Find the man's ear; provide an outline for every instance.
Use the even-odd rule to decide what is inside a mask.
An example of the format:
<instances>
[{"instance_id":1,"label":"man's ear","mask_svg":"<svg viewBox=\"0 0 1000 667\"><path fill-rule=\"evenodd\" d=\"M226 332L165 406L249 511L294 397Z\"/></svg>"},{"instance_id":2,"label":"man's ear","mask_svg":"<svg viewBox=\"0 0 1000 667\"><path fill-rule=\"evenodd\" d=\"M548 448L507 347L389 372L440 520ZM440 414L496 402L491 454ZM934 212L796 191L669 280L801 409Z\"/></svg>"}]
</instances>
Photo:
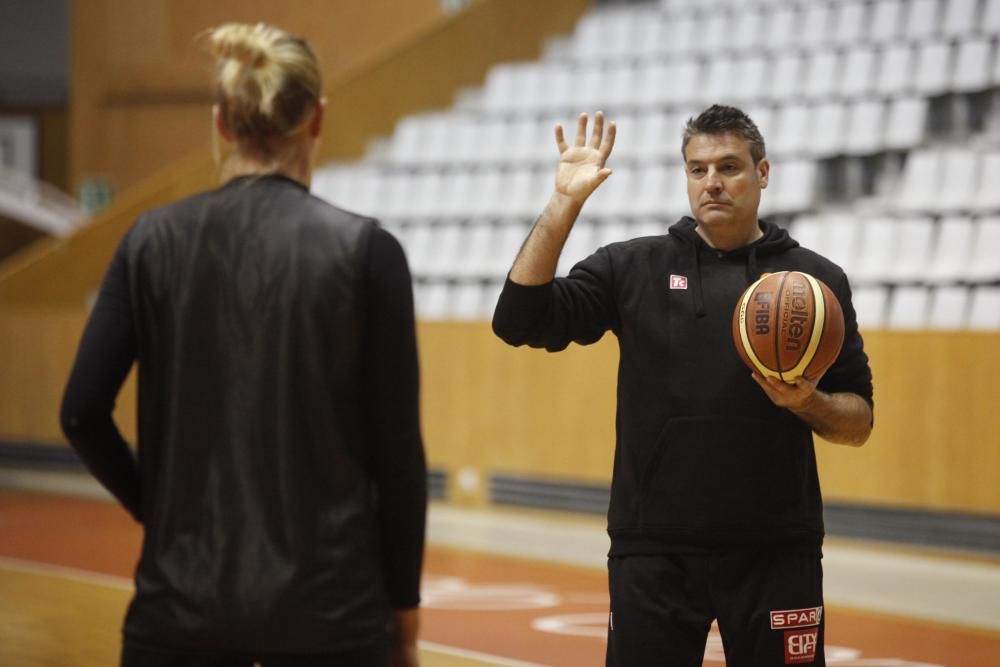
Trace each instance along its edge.
<instances>
[{"instance_id":1,"label":"man's ear","mask_svg":"<svg viewBox=\"0 0 1000 667\"><path fill-rule=\"evenodd\" d=\"M217 130L224 140L231 143L233 140L232 134L226 124L221 112L219 105L215 104L212 108L214 124Z\"/></svg>"},{"instance_id":2,"label":"man's ear","mask_svg":"<svg viewBox=\"0 0 1000 667\"><path fill-rule=\"evenodd\" d=\"M765 189L768 183L770 166L769 162L766 158L762 158L756 167L756 168L761 189Z\"/></svg>"},{"instance_id":3,"label":"man's ear","mask_svg":"<svg viewBox=\"0 0 1000 667\"><path fill-rule=\"evenodd\" d=\"M309 136L314 139L319 137L322 129L323 122L326 106L326 98L321 97L318 101L308 127Z\"/></svg>"}]
</instances>

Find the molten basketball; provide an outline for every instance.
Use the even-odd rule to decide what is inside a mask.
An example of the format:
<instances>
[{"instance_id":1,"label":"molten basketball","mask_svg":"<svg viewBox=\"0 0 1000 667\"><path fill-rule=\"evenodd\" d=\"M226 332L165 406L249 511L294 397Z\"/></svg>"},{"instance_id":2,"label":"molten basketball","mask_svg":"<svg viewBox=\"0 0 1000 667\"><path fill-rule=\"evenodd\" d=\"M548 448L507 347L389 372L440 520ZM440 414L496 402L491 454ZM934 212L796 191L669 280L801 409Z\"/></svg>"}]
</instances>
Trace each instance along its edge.
<instances>
[{"instance_id":1,"label":"molten basketball","mask_svg":"<svg viewBox=\"0 0 1000 667\"><path fill-rule=\"evenodd\" d=\"M785 271L766 275L746 289L736 305L732 320L733 339L739 355L750 369L765 377L772 376L788 383L801 375L816 381L833 363L839 354L844 338L844 320L840 303L831 290L819 280L802 272Z\"/></svg>"}]
</instances>

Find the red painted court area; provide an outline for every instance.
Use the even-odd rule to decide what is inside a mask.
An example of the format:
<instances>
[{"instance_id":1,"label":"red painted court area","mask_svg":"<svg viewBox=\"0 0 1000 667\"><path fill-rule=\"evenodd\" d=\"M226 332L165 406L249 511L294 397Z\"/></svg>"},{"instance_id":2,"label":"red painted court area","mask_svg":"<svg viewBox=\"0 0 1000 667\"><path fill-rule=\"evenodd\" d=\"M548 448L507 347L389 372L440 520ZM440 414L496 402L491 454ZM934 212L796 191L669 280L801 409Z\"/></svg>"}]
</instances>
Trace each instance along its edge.
<instances>
[{"instance_id":1,"label":"red painted court area","mask_svg":"<svg viewBox=\"0 0 1000 667\"><path fill-rule=\"evenodd\" d=\"M596 667L603 664L608 601L603 571L430 546L428 550L424 583L423 640L507 659L557 667ZM119 508L109 503L33 493L0 491L0 557L77 569L88 572L130 578L140 544L141 530ZM827 664L857 667L987 667L1000 665L1000 638L997 634L834 607L825 610L827 629ZM721 640L713 630L706 652L705 667L724 665Z\"/></svg>"}]
</instances>

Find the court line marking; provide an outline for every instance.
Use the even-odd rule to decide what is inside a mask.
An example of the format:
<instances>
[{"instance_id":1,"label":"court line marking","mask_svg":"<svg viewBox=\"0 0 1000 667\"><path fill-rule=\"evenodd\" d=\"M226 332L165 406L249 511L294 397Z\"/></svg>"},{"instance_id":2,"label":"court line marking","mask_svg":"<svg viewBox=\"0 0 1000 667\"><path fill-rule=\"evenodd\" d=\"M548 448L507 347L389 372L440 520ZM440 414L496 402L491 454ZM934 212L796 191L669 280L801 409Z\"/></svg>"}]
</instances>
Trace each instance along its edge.
<instances>
[{"instance_id":1,"label":"court line marking","mask_svg":"<svg viewBox=\"0 0 1000 667\"><path fill-rule=\"evenodd\" d=\"M117 589L130 591L134 589L132 579L65 566L22 559L0 556L0 568L15 572L19 572L47 576L52 576L83 583L89 583Z\"/></svg>"},{"instance_id":2,"label":"court line marking","mask_svg":"<svg viewBox=\"0 0 1000 667\"><path fill-rule=\"evenodd\" d=\"M461 648L453 647L423 640L419 640L419 646L421 649L454 657L465 658L487 662L498 667L548 667L541 664L522 661L506 658Z\"/></svg>"},{"instance_id":3,"label":"court line marking","mask_svg":"<svg viewBox=\"0 0 1000 667\"><path fill-rule=\"evenodd\" d=\"M134 590L133 580L123 577L93 572L77 568L15 558L0 556L0 568L8 571L53 577L128 591ZM487 663L492 667L547 667L541 664L522 661L423 640L419 640L418 645L420 649L453 657L469 659Z\"/></svg>"}]
</instances>

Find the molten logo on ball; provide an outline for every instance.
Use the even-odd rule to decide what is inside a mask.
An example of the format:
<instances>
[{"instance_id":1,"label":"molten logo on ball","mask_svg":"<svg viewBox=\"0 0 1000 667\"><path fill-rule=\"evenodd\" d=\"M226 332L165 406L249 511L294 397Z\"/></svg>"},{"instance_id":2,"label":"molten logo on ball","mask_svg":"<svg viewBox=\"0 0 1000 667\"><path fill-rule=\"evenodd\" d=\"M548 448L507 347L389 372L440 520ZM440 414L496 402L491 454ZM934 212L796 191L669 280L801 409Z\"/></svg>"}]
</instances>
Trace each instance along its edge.
<instances>
[{"instance_id":1,"label":"molten logo on ball","mask_svg":"<svg viewBox=\"0 0 1000 667\"><path fill-rule=\"evenodd\" d=\"M745 291L734 308L732 323L733 340L740 357L749 368L765 377L772 376L788 383L802 376L816 380L836 361L843 341L844 333L843 314L838 299L827 286L811 275L794 271L783 271L764 276Z\"/></svg>"},{"instance_id":2,"label":"molten logo on ball","mask_svg":"<svg viewBox=\"0 0 1000 667\"><path fill-rule=\"evenodd\" d=\"M788 350L798 351L802 345L802 339L809 317L807 307L807 286L802 283L793 283L791 290L790 308L786 312L785 320L782 325L787 329L785 347Z\"/></svg>"}]
</instances>

